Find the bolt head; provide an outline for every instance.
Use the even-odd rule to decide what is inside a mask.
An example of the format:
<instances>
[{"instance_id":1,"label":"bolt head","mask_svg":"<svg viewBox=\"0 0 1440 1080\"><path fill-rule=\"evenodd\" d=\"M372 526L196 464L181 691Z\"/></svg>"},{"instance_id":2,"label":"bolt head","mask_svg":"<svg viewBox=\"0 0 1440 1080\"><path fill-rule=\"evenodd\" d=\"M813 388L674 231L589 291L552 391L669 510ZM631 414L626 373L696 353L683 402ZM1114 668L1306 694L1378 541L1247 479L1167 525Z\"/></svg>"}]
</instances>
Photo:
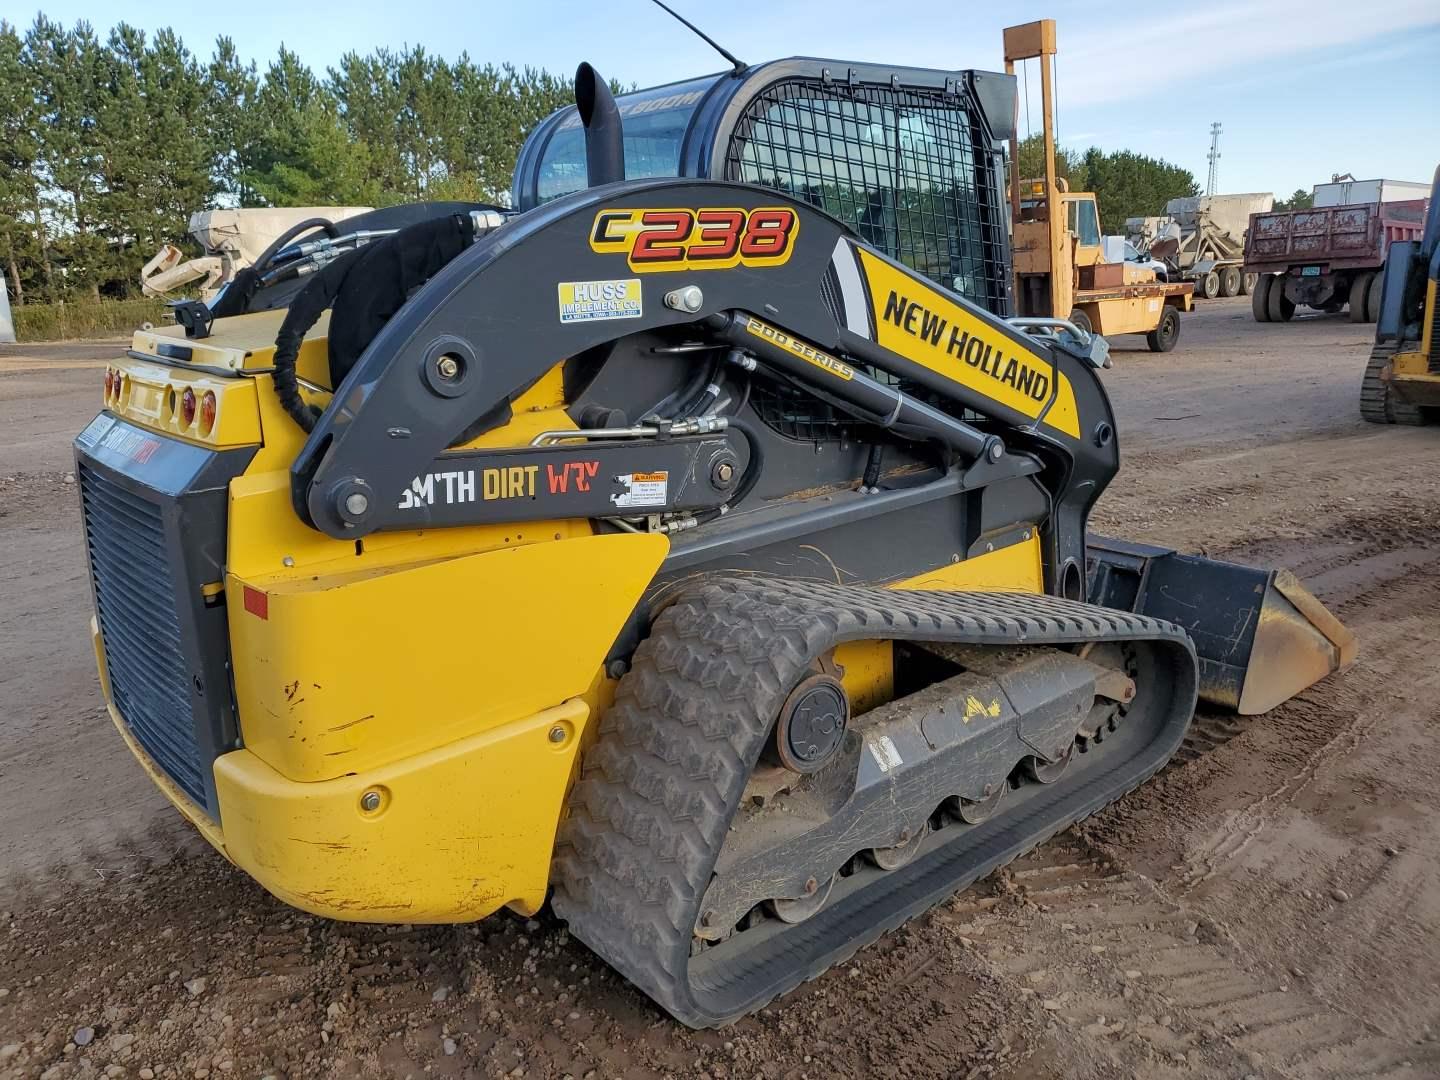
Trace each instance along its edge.
<instances>
[{"instance_id":1,"label":"bolt head","mask_svg":"<svg viewBox=\"0 0 1440 1080\"><path fill-rule=\"evenodd\" d=\"M563 743L567 737L566 729L560 725L556 725L549 729L548 738L551 743L556 744Z\"/></svg>"},{"instance_id":2,"label":"bolt head","mask_svg":"<svg viewBox=\"0 0 1440 1080\"><path fill-rule=\"evenodd\" d=\"M704 299L702 290L698 286L690 285L671 291L665 295L665 304L673 309L691 313L699 311L703 304Z\"/></svg>"},{"instance_id":3,"label":"bolt head","mask_svg":"<svg viewBox=\"0 0 1440 1080\"><path fill-rule=\"evenodd\" d=\"M353 492L346 497L344 505L347 512L351 515L357 517L363 516L368 511L369 497L362 492Z\"/></svg>"},{"instance_id":4,"label":"bolt head","mask_svg":"<svg viewBox=\"0 0 1440 1080\"><path fill-rule=\"evenodd\" d=\"M732 464L728 462L722 462L717 470L717 477L723 483L728 483L733 478L734 472L734 468Z\"/></svg>"},{"instance_id":5,"label":"bolt head","mask_svg":"<svg viewBox=\"0 0 1440 1080\"><path fill-rule=\"evenodd\" d=\"M378 791L371 790L364 793L361 798L360 802L362 810L369 812L373 812L379 809L382 801L382 797Z\"/></svg>"},{"instance_id":6,"label":"bolt head","mask_svg":"<svg viewBox=\"0 0 1440 1080\"><path fill-rule=\"evenodd\" d=\"M440 357L435 364L437 373L442 379L452 380L459 374L460 366L456 358L448 354Z\"/></svg>"}]
</instances>

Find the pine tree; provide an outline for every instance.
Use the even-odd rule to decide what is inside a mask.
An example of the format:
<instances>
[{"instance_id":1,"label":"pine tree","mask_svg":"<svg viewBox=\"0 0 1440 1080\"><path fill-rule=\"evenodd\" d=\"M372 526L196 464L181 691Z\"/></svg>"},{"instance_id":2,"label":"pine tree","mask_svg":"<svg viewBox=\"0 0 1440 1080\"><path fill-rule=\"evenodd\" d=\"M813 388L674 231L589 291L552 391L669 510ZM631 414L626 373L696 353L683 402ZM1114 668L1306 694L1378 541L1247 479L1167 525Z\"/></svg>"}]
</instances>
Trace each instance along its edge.
<instances>
[{"instance_id":1,"label":"pine tree","mask_svg":"<svg viewBox=\"0 0 1440 1080\"><path fill-rule=\"evenodd\" d=\"M240 178L262 204L278 206L315 205L376 205L381 189L371 173L368 146L347 132L334 99L293 51L282 46L276 60L269 66L255 99L259 118L253 152Z\"/></svg>"},{"instance_id":2,"label":"pine tree","mask_svg":"<svg viewBox=\"0 0 1440 1080\"><path fill-rule=\"evenodd\" d=\"M104 81L105 51L87 22L79 22L71 32L41 15L27 34L24 59L34 71L38 119L40 194L33 212L40 228L53 239L50 249L52 290L85 291L98 298L100 283L106 272L107 253L104 238L96 232L96 203L102 188L102 150L96 139L96 119Z\"/></svg>"},{"instance_id":3,"label":"pine tree","mask_svg":"<svg viewBox=\"0 0 1440 1080\"><path fill-rule=\"evenodd\" d=\"M220 198L226 205L244 207L257 205L257 195L243 180L251 167L262 125L257 100L259 85L255 62L242 63L231 38L220 36L216 41L214 54L207 71L207 96L204 108L212 169Z\"/></svg>"},{"instance_id":4,"label":"pine tree","mask_svg":"<svg viewBox=\"0 0 1440 1080\"><path fill-rule=\"evenodd\" d=\"M0 262L6 282L16 305L25 302L28 288L33 299L47 283L36 275L45 259L46 235L42 222L27 224L39 202L39 188L36 173L39 151L34 74L24 58L24 44L15 26L0 20Z\"/></svg>"}]
</instances>

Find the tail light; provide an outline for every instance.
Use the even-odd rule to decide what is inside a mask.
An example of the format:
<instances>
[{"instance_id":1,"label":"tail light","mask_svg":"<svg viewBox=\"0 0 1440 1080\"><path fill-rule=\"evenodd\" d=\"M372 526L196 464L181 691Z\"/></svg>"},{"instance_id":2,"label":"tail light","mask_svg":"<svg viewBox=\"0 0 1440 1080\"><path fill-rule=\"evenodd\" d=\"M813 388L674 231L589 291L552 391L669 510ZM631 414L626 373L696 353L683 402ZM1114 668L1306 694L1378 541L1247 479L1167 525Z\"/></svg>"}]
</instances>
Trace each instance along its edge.
<instances>
[{"instance_id":1,"label":"tail light","mask_svg":"<svg viewBox=\"0 0 1440 1080\"><path fill-rule=\"evenodd\" d=\"M186 387L181 398L181 411L182 425L188 427L193 424L196 416L197 402L196 397L192 389Z\"/></svg>"},{"instance_id":2,"label":"tail light","mask_svg":"<svg viewBox=\"0 0 1440 1080\"><path fill-rule=\"evenodd\" d=\"M207 436L214 427L216 417L217 405L216 394L212 391L206 390L202 397L200 404L200 433Z\"/></svg>"},{"instance_id":3,"label":"tail light","mask_svg":"<svg viewBox=\"0 0 1440 1080\"><path fill-rule=\"evenodd\" d=\"M114 393L117 381L115 371L107 366L104 381L104 399L108 403Z\"/></svg>"}]
</instances>

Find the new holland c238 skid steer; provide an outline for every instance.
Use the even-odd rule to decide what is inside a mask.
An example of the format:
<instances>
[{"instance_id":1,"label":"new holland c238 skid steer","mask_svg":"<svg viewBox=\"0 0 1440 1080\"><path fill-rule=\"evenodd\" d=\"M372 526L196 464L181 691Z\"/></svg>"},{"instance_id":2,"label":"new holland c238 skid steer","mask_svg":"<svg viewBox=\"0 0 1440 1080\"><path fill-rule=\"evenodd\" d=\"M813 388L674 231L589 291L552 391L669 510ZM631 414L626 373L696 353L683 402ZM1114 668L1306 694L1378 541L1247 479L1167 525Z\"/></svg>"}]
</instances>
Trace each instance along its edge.
<instances>
[{"instance_id":1,"label":"new holland c238 skid steer","mask_svg":"<svg viewBox=\"0 0 1440 1080\"><path fill-rule=\"evenodd\" d=\"M178 307L179 327L143 331L107 373L104 409L76 440L102 686L117 730L159 787L224 855L289 904L336 919L453 923L551 902L575 935L687 1025L721 1025L744 1015L1149 778L1181 743L1199 696L1246 713L1266 709L1348 661L1350 636L1292 577L1087 536L1087 515L1118 469L1119 435L1100 377L1104 341L1047 322L1007 322L1012 292L1000 147L1014 122L1013 77L790 59L624 96L616 103L588 66L577 77L577 101L531 134L514 177L514 210L461 204L398 207L284 236L210 304Z\"/></svg>"}]
</instances>

